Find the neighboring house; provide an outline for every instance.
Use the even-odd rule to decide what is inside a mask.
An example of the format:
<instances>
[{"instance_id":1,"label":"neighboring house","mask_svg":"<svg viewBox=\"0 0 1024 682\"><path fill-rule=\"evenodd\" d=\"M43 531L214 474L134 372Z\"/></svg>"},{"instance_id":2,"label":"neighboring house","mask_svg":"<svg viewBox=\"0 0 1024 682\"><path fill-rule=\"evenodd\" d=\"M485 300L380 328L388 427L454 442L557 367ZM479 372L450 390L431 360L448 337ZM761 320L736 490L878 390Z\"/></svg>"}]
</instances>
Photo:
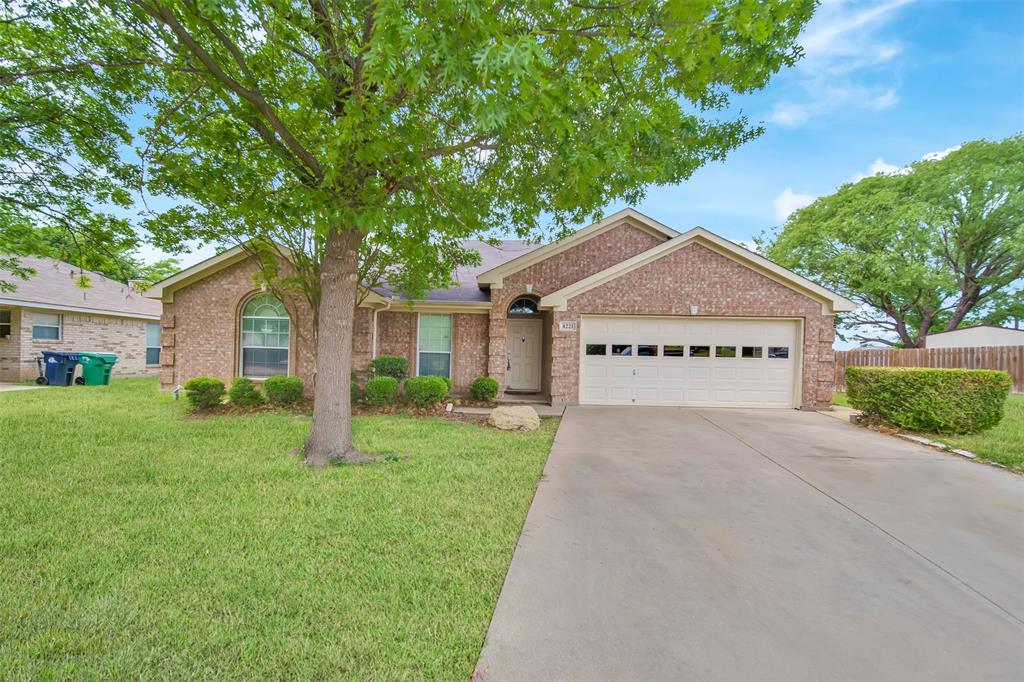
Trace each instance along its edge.
<instances>
[{"instance_id":1,"label":"neighboring house","mask_svg":"<svg viewBox=\"0 0 1024 682\"><path fill-rule=\"evenodd\" d=\"M383 354L407 356L415 373L450 376L456 392L465 392L473 379L486 374L498 380L505 393L532 393L558 404L679 405L773 407L815 407L830 404L834 379L833 314L854 309L856 304L727 240L698 227L681 234L629 208L560 241L539 247L515 241L492 246L477 241L466 244L481 253L482 265L456 271L457 286L431 292L424 300L411 303L393 298L384 288L371 293L357 311L352 352L354 369L365 374L372 356ZM242 248L235 248L172 276L145 293L164 302L160 385L169 389L199 375L260 378L287 372L311 381L314 363L310 312L306 304L279 300L253 285L257 264Z\"/></svg>"},{"instance_id":2,"label":"neighboring house","mask_svg":"<svg viewBox=\"0 0 1024 682\"><path fill-rule=\"evenodd\" d=\"M22 265L36 270L28 280L6 278L17 287L14 292L0 292L0 381L21 381L37 377L36 359L45 350L112 352L118 355L115 376L138 375L156 375L159 365L160 303L146 298L128 284L111 280L100 274L81 270L66 262L44 258L23 257L19 259ZM75 285L82 274L89 280L87 289Z\"/></svg>"},{"instance_id":3,"label":"neighboring house","mask_svg":"<svg viewBox=\"0 0 1024 682\"><path fill-rule=\"evenodd\" d=\"M944 332L933 333L925 336L925 348L932 348L975 347L1009 346L1024 346L1024 330L1001 327L990 325L977 325Z\"/></svg>"}]
</instances>

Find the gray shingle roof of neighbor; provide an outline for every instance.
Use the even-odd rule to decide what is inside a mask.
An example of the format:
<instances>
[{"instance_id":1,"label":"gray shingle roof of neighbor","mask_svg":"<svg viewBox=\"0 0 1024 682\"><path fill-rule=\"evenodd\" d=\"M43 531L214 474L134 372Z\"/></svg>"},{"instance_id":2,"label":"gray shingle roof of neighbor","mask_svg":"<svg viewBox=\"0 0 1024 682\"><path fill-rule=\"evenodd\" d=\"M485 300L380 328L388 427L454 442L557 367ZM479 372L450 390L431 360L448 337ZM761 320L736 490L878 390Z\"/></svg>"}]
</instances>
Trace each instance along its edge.
<instances>
[{"instance_id":1,"label":"gray shingle roof of neighbor","mask_svg":"<svg viewBox=\"0 0 1024 682\"><path fill-rule=\"evenodd\" d=\"M458 282L452 288L431 290L423 300L442 302L490 302L489 293L481 289L477 283L477 276L502 264L539 248L541 244L530 243L520 240L502 240L496 246L479 240L466 240L461 243L464 249L480 252L481 260L480 265L457 268L453 278ZM394 292L386 286L379 286L374 289L383 296L390 296Z\"/></svg>"},{"instance_id":2,"label":"gray shingle roof of neighbor","mask_svg":"<svg viewBox=\"0 0 1024 682\"><path fill-rule=\"evenodd\" d=\"M28 280L12 277L3 278L17 287L15 291L0 293L0 302L42 308L59 307L109 315L159 317L163 306L159 301L144 298L141 293L125 283L114 280L98 273L82 270L66 262L49 258L19 257L20 264L36 271ZM89 288L81 288L74 286L80 273L89 278Z\"/></svg>"}]
</instances>

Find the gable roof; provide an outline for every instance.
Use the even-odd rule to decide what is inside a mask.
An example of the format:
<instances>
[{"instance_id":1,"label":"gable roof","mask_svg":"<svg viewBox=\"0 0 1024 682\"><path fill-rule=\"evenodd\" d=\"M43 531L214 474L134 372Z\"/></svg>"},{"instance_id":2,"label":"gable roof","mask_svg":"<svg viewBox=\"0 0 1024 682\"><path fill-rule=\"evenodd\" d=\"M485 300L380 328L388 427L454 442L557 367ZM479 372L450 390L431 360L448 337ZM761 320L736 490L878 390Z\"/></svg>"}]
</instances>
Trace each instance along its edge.
<instances>
[{"instance_id":1,"label":"gable roof","mask_svg":"<svg viewBox=\"0 0 1024 682\"><path fill-rule=\"evenodd\" d=\"M478 273L492 269L503 263L542 247L519 240L502 240L495 245L479 240L466 240L461 243L464 249L476 251L481 255L481 264L473 266L464 266L456 269L454 276L456 283L452 288L431 290L422 301L431 302L490 304L490 296L475 283ZM144 296L172 303L175 291L199 281L219 271L250 258L251 254L240 244L185 269L155 284L144 292ZM385 285L376 287L369 294L366 301L374 303L385 303L392 297L399 298L391 288ZM277 246L287 255L287 247Z\"/></svg>"},{"instance_id":2,"label":"gable roof","mask_svg":"<svg viewBox=\"0 0 1024 682\"><path fill-rule=\"evenodd\" d=\"M19 257L20 264L36 271L26 280L15 278L10 282L15 286L15 291L0 294L0 305L13 305L66 312L159 320L162 306L157 302L149 300L128 284L107 277L99 273L80 269L69 263L55 259L34 257ZM89 279L89 285L86 289L74 286L78 277L83 274Z\"/></svg>"},{"instance_id":3,"label":"gable roof","mask_svg":"<svg viewBox=\"0 0 1024 682\"><path fill-rule=\"evenodd\" d=\"M667 240L671 240L679 235L677 231L631 208L627 208L611 215L598 222L581 229L562 239L537 248L528 253L479 274L477 278L478 285L482 287L502 288L504 278L561 252L569 248L627 222L632 225Z\"/></svg>"},{"instance_id":4,"label":"gable roof","mask_svg":"<svg viewBox=\"0 0 1024 682\"><path fill-rule=\"evenodd\" d=\"M543 297L540 302L541 307L564 310L569 299L610 281L631 271L644 266L691 243L699 243L717 253L738 262L779 283L821 302L827 313L854 311L858 304L754 253L701 227L696 227L657 246Z\"/></svg>"}]
</instances>

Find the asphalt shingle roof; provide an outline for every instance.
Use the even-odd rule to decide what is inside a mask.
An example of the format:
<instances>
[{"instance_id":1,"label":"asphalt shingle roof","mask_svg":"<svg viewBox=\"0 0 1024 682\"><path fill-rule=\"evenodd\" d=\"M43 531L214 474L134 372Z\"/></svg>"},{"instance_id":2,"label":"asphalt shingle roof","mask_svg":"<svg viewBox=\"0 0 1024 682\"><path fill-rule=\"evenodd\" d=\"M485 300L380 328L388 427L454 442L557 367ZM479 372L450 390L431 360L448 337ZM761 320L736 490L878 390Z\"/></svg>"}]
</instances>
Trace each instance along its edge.
<instances>
[{"instance_id":1,"label":"asphalt shingle roof","mask_svg":"<svg viewBox=\"0 0 1024 682\"><path fill-rule=\"evenodd\" d=\"M456 270L454 278L458 283L451 288L433 290L427 294L424 300L443 302L486 302L490 300L489 293L481 289L477 283L477 276L538 248L542 245L518 240L504 240L495 245L477 240L467 240L461 243L465 249L477 251L481 257L481 265L461 267ZM392 290L384 285L374 289L385 297L393 294Z\"/></svg>"},{"instance_id":2,"label":"asphalt shingle roof","mask_svg":"<svg viewBox=\"0 0 1024 682\"><path fill-rule=\"evenodd\" d=\"M145 298L141 293L125 283L110 279L101 274L89 271L83 271L68 263L54 259L31 257L19 257L21 264L36 271L28 280L5 276L5 280L15 285L16 291L0 293L0 301L18 301L37 305L41 308L52 306L62 306L89 309L98 313L155 316L161 315L162 305L159 301ZM89 288L75 287L76 280L81 273L89 279Z\"/></svg>"}]
</instances>

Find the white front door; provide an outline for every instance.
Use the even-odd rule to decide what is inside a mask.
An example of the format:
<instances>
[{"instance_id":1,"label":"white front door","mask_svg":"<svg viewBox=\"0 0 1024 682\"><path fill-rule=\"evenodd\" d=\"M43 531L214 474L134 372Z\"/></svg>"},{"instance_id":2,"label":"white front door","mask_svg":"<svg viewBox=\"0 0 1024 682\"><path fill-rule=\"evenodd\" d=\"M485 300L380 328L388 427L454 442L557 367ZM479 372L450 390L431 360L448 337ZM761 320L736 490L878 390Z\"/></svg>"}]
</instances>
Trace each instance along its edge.
<instances>
[{"instance_id":1,"label":"white front door","mask_svg":"<svg viewBox=\"0 0 1024 682\"><path fill-rule=\"evenodd\" d=\"M582 328L580 399L581 404L759 407L794 407L800 405L797 380L801 341L799 324L793 320L679 317L595 317L583 317Z\"/></svg>"},{"instance_id":2,"label":"white front door","mask_svg":"<svg viewBox=\"0 0 1024 682\"><path fill-rule=\"evenodd\" d=\"M507 356L506 389L525 391L540 391L541 385L542 319L509 319L507 323Z\"/></svg>"}]
</instances>

